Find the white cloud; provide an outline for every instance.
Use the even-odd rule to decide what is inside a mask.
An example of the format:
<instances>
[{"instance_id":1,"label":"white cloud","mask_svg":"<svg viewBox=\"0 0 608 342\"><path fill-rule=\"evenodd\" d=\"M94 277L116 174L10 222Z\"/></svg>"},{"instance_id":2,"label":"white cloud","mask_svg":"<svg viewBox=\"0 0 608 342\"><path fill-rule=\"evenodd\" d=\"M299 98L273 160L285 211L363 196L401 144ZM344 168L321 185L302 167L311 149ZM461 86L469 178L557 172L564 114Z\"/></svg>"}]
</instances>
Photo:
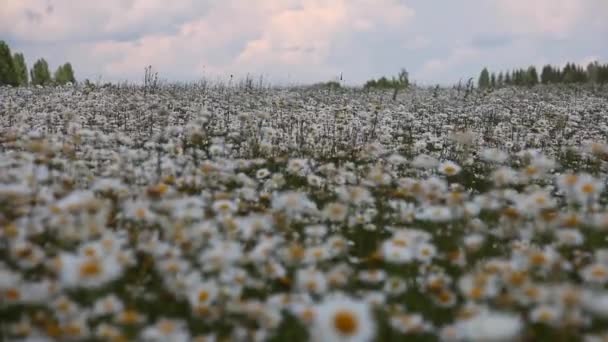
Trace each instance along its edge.
<instances>
[{"instance_id":1,"label":"white cloud","mask_svg":"<svg viewBox=\"0 0 608 342\"><path fill-rule=\"evenodd\" d=\"M560 38L569 36L579 23L583 20L592 16L596 11L604 6L601 2L606 2L602 0L497 0L495 3L504 28L515 33L525 33L549 35Z\"/></svg>"},{"instance_id":2,"label":"white cloud","mask_svg":"<svg viewBox=\"0 0 608 342\"><path fill-rule=\"evenodd\" d=\"M151 64L162 72L174 74L173 69L180 68L179 76L200 77L203 72L211 74L226 74L267 73L282 74L291 73L293 77L302 81L317 80L337 71L325 64L332 45L344 36L357 32L381 29L397 29L405 27L415 12L397 0L310 0L292 1L266 0L252 3L233 0L208 9L205 14L196 19L181 23L176 32L148 34L134 41L112 41L106 40L87 44L86 53L93 58L106 57L103 72L111 78L121 78L134 73L139 74L144 65ZM122 16L113 16L106 26L115 29L126 22Z\"/></svg>"},{"instance_id":3,"label":"white cloud","mask_svg":"<svg viewBox=\"0 0 608 342\"><path fill-rule=\"evenodd\" d=\"M86 40L144 34L169 29L176 21L191 19L195 13L200 13L210 6L207 1L187 0L173 0L169 3L163 0L107 0L99 1L45 0L4 0L0 14L0 32L7 34L21 40L36 42L51 42L71 40Z\"/></svg>"},{"instance_id":4,"label":"white cloud","mask_svg":"<svg viewBox=\"0 0 608 342\"><path fill-rule=\"evenodd\" d=\"M452 50L449 55L444 58L434 58L425 62L421 69L415 73L415 76L422 81L430 81L435 79L443 73L460 65L468 62L479 57L480 53L478 49L468 46L460 46Z\"/></svg>"},{"instance_id":5,"label":"white cloud","mask_svg":"<svg viewBox=\"0 0 608 342\"><path fill-rule=\"evenodd\" d=\"M45 57L53 67L66 61L73 62L78 78L94 78L101 74L105 80L140 80L145 65L153 65L164 79L190 80L202 77L252 74L269 76L273 81L282 80L289 74L292 81L309 82L326 80L343 71L349 81L358 82L396 70L403 65L412 71L412 78L432 83L452 81L476 72L484 63L491 63L493 68L515 68L546 59L548 63L580 59L585 56L595 56L606 62L608 51L600 33L608 33L608 0L471 0L448 6L447 14L437 14L435 3L403 0L176 0L113 0L91 1L59 0L4 0L0 17L0 38L7 39L13 50L24 52L30 64L38 57ZM482 18L474 22L467 18Z\"/></svg>"}]
</instances>

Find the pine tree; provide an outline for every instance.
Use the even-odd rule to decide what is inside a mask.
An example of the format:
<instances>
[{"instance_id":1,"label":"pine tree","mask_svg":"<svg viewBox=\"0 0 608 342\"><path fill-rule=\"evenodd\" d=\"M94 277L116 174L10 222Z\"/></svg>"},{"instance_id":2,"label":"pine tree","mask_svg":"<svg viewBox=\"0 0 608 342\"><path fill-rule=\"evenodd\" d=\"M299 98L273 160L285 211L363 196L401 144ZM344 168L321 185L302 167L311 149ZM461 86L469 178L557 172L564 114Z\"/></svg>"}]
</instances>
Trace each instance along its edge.
<instances>
[{"instance_id":1,"label":"pine tree","mask_svg":"<svg viewBox=\"0 0 608 342\"><path fill-rule=\"evenodd\" d=\"M597 78L597 82L602 85L608 83L608 64L604 65L602 65L598 66Z\"/></svg>"},{"instance_id":2,"label":"pine tree","mask_svg":"<svg viewBox=\"0 0 608 342\"><path fill-rule=\"evenodd\" d=\"M598 83L598 71L599 63L596 61L589 63L586 68L587 80L591 83Z\"/></svg>"},{"instance_id":3,"label":"pine tree","mask_svg":"<svg viewBox=\"0 0 608 342\"><path fill-rule=\"evenodd\" d=\"M553 68L549 65L545 65L542 70L541 75L541 83L544 84L554 83L554 73Z\"/></svg>"},{"instance_id":4,"label":"pine tree","mask_svg":"<svg viewBox=\"0 0 608 342\"><path fill-rule=\"evenodd\" d=\"M15 53L13 56L13 62L17 77L18 85L21 86L26 86L29 82L27 65L26 64L25 59L22 53Z\"/></svg>"},{"instance_id":5,"label":"pine tree","mask_svg":"<svg viewBox=\"0 0 608 342\"><path fill-rule=\"evenodd\" d=\"M502 87L504 84L504 75L502 71L498 74L497 82L497 86L499 87Z\"/></svg>"},{"instance_id":6,"label":"pine tree","mask_svg":"<svg viewBox=\"0 0 608 342\"><path fill-rule=\"evenodd\" d=\"M496 78L496 74L495 73L491 73L490 82L490 84L492 88L496 88L497 82Z\"/></svg>"},{"instance_id":7,"label":"pine tree","mask_svg":"<svg viewBox=\"0 0 608 342\"><path fill-rule=\"evenodd\" d=\"M534 86L538 84L538 74L535 67L534 66L530 66L526 72L526 84L529 86Z\"/></svg>"},{"instance_id":8,"label":"pine tree","mask_svg":"<svg viewBox=\"0 0 608 342\"><path fill-rule=\"evenodd\" d=\"M487 68L484 68L481 73L479 77L478 83L478 87L481 89L485 89L489 87L490 87L490 76L488 71Z\"/></svg>"},{"instance_id":9,"label":"pine tree","mask_svg":"<svg viewBox=\"0 0 608 342\"><path fill-rule=\"evenodd\" d=\"M30 72L31 80L32 85L49 85L52 81L49 69L48 64L45 59L38 59L34 64Z\"/></svg>"},{"instance_id":10,"label":"pine tree","mask_svg":"<svg viewBox=\"0 0 608 342\"><path fill-rule=\"evenodd\" d=\"M18 78L15 69L10 49L8 45L4 41L0 41L0 85L7 85L18 86Z\"/></svg>"},{"instance_id":11,"label":"pine tree","mask_svg":"<svg viewBox=\"0 0 608 342\"><path fill-rule=\"evenodd\" d=\"M512 79L511 75L509 71L507 71L505 75L505 84L507 85L511 85L512 83Z\"/></svg>"}]
</instances>

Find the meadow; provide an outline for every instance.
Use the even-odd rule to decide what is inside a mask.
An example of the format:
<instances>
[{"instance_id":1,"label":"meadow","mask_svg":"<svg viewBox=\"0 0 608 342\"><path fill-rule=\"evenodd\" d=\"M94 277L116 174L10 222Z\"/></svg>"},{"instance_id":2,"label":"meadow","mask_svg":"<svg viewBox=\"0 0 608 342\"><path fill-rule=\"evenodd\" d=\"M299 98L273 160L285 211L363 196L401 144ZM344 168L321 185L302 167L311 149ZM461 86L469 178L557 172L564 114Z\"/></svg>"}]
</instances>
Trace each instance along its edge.
<instances>
[{"instance_id":1,"label":"meadow","mask_svg":"<svg viewBox=\"0 0 608 342\"><path fill-rule=\"evenodd\" d=\"M343 88L263 88L200 83L156 87L87 85L0 89L0 339L8 341L365 341L497 341L570 340L601 341L608 340L608 218L606 186L608 167L608 94L605 88L585 86L539 86L532 88L505 88L488 91L410 87L393 100L390 92Z\"/></svg>"}]
</instances>

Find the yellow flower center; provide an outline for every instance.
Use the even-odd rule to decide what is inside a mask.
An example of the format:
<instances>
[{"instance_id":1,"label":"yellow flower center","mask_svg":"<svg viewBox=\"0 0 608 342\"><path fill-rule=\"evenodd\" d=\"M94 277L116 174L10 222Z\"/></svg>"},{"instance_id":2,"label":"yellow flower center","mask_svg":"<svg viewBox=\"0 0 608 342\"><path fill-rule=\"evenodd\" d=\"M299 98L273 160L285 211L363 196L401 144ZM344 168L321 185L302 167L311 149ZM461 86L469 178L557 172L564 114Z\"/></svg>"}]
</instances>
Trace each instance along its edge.
<instances>
[{"instance_id":1,"label":"yellow flower center","mask_svg":"<svg viewBox=\"0 0 608 342\"><path fill-rule=\"evenodd\" d=\"M595 187L594 185L590 183L586 183L581 187L581 191L585 194L590 194L594 192L595 191Z\"/></svg>"},{"instance_id":2,"label":"yellow flower center","mask_svg":"<svg viewBox=\"0 0 608 342\"><path fill-rule=\"evenodd\" d=\"M146 212L144 208L138 208L135 213L136 218L141 219L145 218L146 214Z\"/></svg>"},{"instance_id":3,"label":"yellow flower center","mask_svg":"<svg viewBox=\"0 0 608 342\"><path fill-rule=\"evenodd\" d=\"M539 321L546 322L550 321L552 320L554 316L552 312L545 310L543 310L539 315Z\"/></svg>"},{"instance_id":4,"label":"yellow flower center","mask_svg":"<svg viewBox=\"0 0 608 342\"><path fill-rule=\"evenodd\" d=\"M456 172L456 168L452 166L446 166L444 169L444 173L450 175L455 173Z\"/></svg>"},{"instance_id":5,"label":"yellow flower center","mask_svg":"<svg viewBox=\"0 0 608 342\"><path fill-rule=\"evenodd\" d=\"M7 300L14 301L19 300L21 296L20 292L18 289L14 288L10 288L5 291L4 296Z\"/></svg>"},{"instance_id":6,"label":"yellow flower center","mask_svg":"<svg viewBox=\"0 0 608 342\"><path fill-rule=\"evenodd\" d=\"M121 318L121 320L120 318L121 323L129 325L136 324L139 320L139 314L136 312L132 310L127 310L122 313Z\"/></svg>"},{"instance_id":7,"label":"yellow flower center","mask_svg":"<svg viewBox=\"0 0 608 342\"><path fill-rule=\"evenodd\" d=\"M87 278L94 277L98 275L102 272L102 268L100 264L95 260L91 260L85 262L80 266L79 273L82 278Z\"/></svg>"},{"instance_id":8,"label":"yellow flower center","mask_svg":"<svg viewBox=\"0 0 608 342\"><path fill-rule=\"evenodd\" d=\"M204 302L208 300L209 296L209 295L208 291L204 290L201 290L199 293L198 298L199 302Z\"/></svg>"},{"instance_id":9,"label":"yellow flower center","mask_svg":"<svg viewBox=\"0 0 608 342\"><path fill-rule=\"evenodd\" d=\"M345 310L341 310L335 313L334 320L334 325L337 330L341 335L350 336L356 333L358 326L358 321L356 316L351 311Z\"/></svg>"},{"instance_id":10,"label":"yellow flower center","mask_svg":"<svg viewBox=\"0 0 608 342\"><path fill-rule=\"evenodd\" d=\"M162 321L159 325L159 327L158 327L161 332L166 335L172 334L175 330L176 328L174 323L169 321Z\"/></svg>"},{"instance_id":11,"label":"yellow flower center","mask_svg":"<svg viewBox=\"0 0 608 342\"><path fill-rule=\"evenodd\" d=\"M603 267L598 265L598 266L593 267L592 271L591 273L593 277L598 278L603 278L607 276L608 275L608 271Z\"/></svg>"},{"instance_id":12,"label":"yellow flower center","mask_svg":"<svg viewBox=\"0 0 608 342\"><path fill-rule=\"evenodd\" d=\"M406 240L402 239L394 239L393 242L394 245L401 247L406 247L408 244Z\"/></svg>"}]
</instances>

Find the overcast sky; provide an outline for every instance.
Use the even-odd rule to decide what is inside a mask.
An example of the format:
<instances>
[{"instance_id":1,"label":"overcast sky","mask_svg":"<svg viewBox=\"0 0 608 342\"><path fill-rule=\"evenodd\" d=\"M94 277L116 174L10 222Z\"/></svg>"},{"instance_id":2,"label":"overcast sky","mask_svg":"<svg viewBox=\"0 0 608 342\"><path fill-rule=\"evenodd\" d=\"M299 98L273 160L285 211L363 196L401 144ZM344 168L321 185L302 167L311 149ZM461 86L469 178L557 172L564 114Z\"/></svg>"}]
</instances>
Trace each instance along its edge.
<instances>
[{"instance_id":1,"label":"overcast sky","mask_svg":"<svg viewBox=\"0 0 608 342\"><path fill-rule=\"evenodd\" d=\"M302 83L330 80L343 73L345 83L362 83L369 78L396 74L401 67L407 67L412 80L426 84L457 82L461 78L476 77L483 65L495 70L549 63L560 65L568 61L584 63L594 60L608 63L608 0L216 0L0 0L0 39L6 40L14 51L23 51L30 67L36 58L45 57L53 70L60 63L71 61L79 80L102 77L103 81L142 80L145 65L151 64L165 80L196 80L202 77L227 79L230 75L262 74L275 83L288 81Z\"/></svg>"}]
</instances>

